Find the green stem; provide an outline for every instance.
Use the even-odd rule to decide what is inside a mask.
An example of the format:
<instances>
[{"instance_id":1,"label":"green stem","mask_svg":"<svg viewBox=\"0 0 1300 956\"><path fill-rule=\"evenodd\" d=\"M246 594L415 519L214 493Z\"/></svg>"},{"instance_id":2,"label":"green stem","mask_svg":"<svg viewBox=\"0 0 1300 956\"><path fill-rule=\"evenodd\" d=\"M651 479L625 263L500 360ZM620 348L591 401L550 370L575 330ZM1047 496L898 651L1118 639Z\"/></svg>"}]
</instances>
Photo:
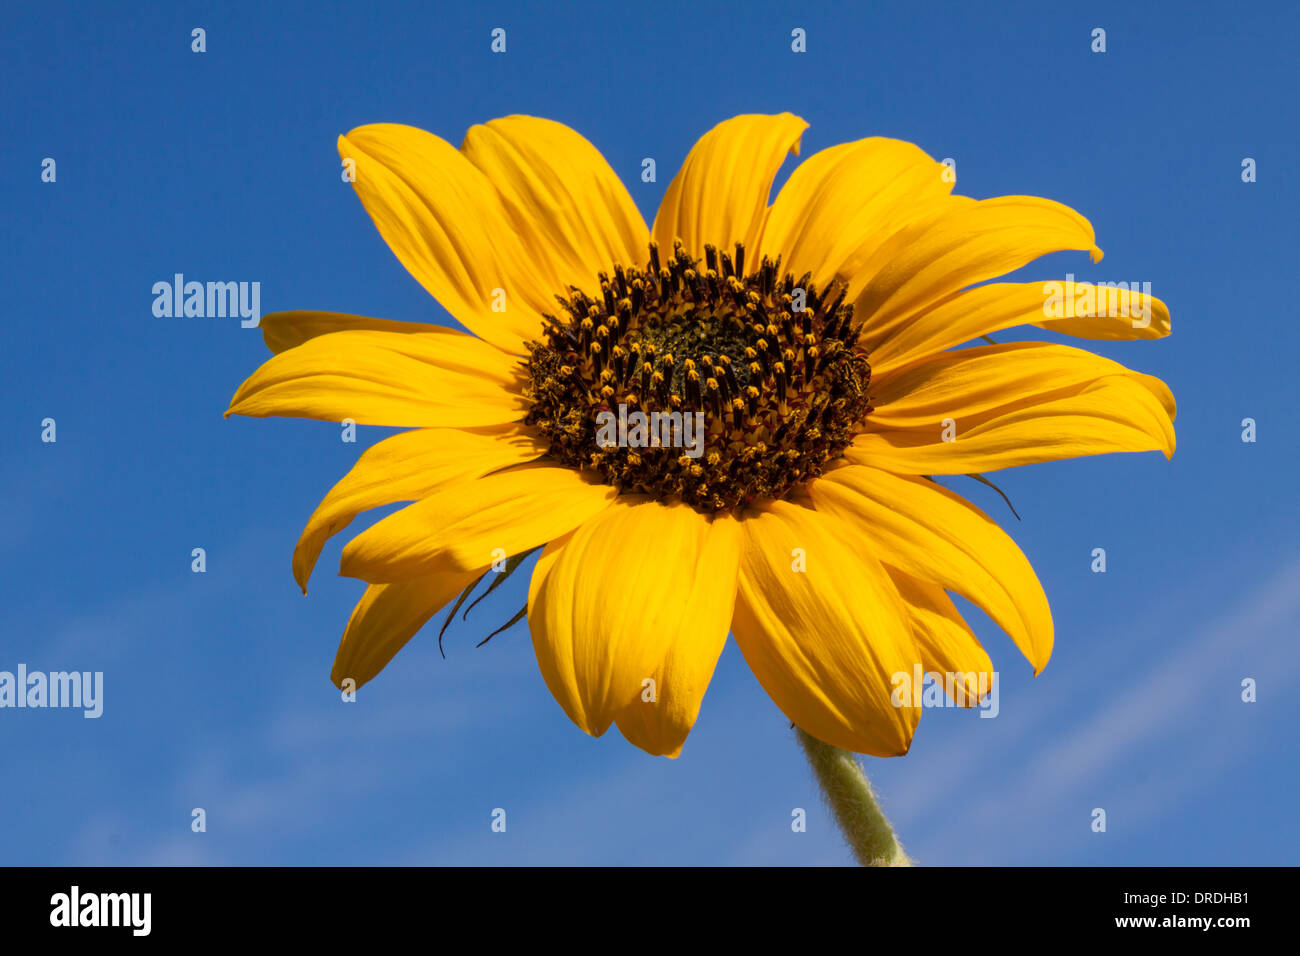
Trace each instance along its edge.
<instances>
[{"instance_id":1,"label":"green stem","mask_svg":"<svg viewBox=\"0 0 1300 956\"><path fill-rule=\"evenodd\" d=\"M912 862L905 854L889 822L878 806L870 784L855 755L821 741L800 729L796 729L797 738L809 761L821 790L858 862L865 866L911 866Z\"/></svg>"}]
</instances>

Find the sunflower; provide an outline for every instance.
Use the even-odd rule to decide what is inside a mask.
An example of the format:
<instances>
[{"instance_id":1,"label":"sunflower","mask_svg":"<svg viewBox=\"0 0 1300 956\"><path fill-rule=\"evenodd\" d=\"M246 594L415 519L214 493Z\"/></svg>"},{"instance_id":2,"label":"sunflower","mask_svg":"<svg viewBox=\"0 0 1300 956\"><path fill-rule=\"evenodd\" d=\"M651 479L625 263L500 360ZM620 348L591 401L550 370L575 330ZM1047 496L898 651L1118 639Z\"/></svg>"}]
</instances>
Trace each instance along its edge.
<instances>
[{"instance_id":1,"label":"sunflower","mask_svg":"<svg viewBox=\"0 0 1300 956\"><path fill-rule=\"evenodd\" d=\"M804 732L834 747L883 757L907 752L921 707L895 699L896 674L961 674L952 691L970 705L993 664L948 594L962 595L1001 627L1039 673L1053 650L1050 607L1030 562L991 517L934 478L1107 452L1174 451L1174 398L1162 382L1084 350L1045 342L971 343L1020 324L1091 339L1158 338L1170 332L1169 310L1148 293L1118 292L1118 308L1046 308L1043 282L988 282L1049 253L1075 249L1102 258L1090 222L1064 204L1022 195L979 200L953 195L952 171L909 142L873 137L824 149L797 166L769 205L772 183L788 152L797 155L805 121L785 113L729 118L700 138L667 189L651 230L602 154L569 127L544 119L515 115L470 128L460 148L407 125L365 125L338 139L363 205L399 261L470 334L444 327L323 312L278 312L261 323L272 356L239 387L226 414L302 417L408 429L371 446L312 514L293 554L293 573L303 590L326 541L366 509L412 501L359 534L342 550L341 573L369 583L342 636L331 677L337 686L359 686L374 677L431 617L487 575L540 548L526 600L526 620L545 685L575 724L597 737L613 725L649 754L677 756L692 726L729 631L771 700ZM615 416L652 421L649 440L609 441L599 430ZM703 423L699 448L675 442L687 420Z\"/></svg>"}]
</instances>

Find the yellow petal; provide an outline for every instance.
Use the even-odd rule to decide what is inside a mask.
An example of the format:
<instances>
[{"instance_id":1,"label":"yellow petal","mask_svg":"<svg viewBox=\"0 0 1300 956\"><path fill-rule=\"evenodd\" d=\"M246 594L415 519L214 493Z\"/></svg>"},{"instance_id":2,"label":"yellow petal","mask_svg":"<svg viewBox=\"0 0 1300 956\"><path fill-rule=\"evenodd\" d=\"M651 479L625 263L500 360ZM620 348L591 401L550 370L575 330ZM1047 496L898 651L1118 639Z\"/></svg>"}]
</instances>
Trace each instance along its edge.
<instances>
[{"instance_id":1,"label":"yellow petal","mask_svg":"<svg viewBox=\"0 0 1300 956\"><path fill-rule=\"evenodd\" d=\"M808 493L817 510L852 525L856 530L860 546L891 567L964 596L987 613L1011 637L1038 673L1046 665L1052 649L1053 631L1050 608L1032 566L1009 536L979 509L951 491L925 479L903 477L860 465L838 468L810 484Z\"/></svg>"},{"instance_id":2,"label":"yellow petal","mask_svg":"<svg viewBox=\"0 0 1300 956\"><path fill-rule=\"evenodd\" d=\"M665 583L664 592L671 593L680 586L701 594L699 608L705 616L692 613L688 619L679 619L675 629L662 633L668 644L662 661L651 672L653 696L643 689L634 702L616 714L615 722L626 739L650 754L677 757L698 715L704 695L726 641L733 612L739 557L743 542L739 523L728 515L713 516L706 539L693 545L687 538L687 550L695 554L699 578L691 580L689 567L672 568L674 581ZM657 527L647 533L658 535Z\"/></svg>"},{"instance_id":3,"label":"yellow petal","mask_svg":"<svg viewBox=\"0 0 1300 956\"><path fill-rule=\"evenodd\" d=\"M1123 289L1106 286L1095 286L1093 304L1082 298L1076 282L1074 301L1064 300L1066 288L1064 282L1037 283L1046 300L1056 298L1056 286L1061 286L1060 309L1049 313L1035 322L1039 327L1067 335L1094 340L1124 340L1161 338L1171 333L1171 317L1167 305L1159 299L1137 288Z\"/></svg>"},{"instance_id":4,"label":"yellow petal","mask_svg":"<svg viewBox=\"0 0 1300 956\"><path fill-rule=\"evenodd\" d=\"M1167 384L1157 377L1146 374L1129 371L1126 376L1141 385L1155 397L1171 422L1176 419L1176 402L1172 393ZM1173 447L1171 443L1170 449L1171 453Z\"/></svg>"},{"instance_id":5,"label":"yellow petal","mask_svg":"<svg viewBox=\"0 0 1300 956\"><path fill-rule=\"evenodd\" d=\"M341 313L310 311L288 311L273 313L262 317L259 324L267 347L275 354L301 344L314 337L340 331L355 330L373 330L402 333L438 333L447 331L446 327L430 324L373 318Z\"/></svg>"},{"instance_id":6,"label":"yellow petal","mask_svg":"<svg viewBox=\"0 0 1300 956\"><path fill-rule=\"evenodd\" d=\"M967 286L1008 273L1041 256L1068 249L1092 250L1095 261L1101 257L1090 222L1070 208L1047 199L1024 196L1011 196L951 205L949 211L930 221L925 229L895 250L890 260L865 284L855 301L855 314L865 321L863 344L869 351L922 309Z\"/></svg>"},{"instance_id":7,"label":"yellow petal","mask_svg":"<svg viewBox=\"0 0 1300 956\"><path fill-rule=\"evenodd\" d=\"M533 263L545 262L559 283L553 292L563 292L570 284L600 298L599 271L610 273L614 264L642 267L647 259L649 233L642 216L620 180L598 150L577 132L553 120L517 115L470 127L460 151L494 183L504 202L511 221Z\"/></svg>"},{"instance_id":8,"label":"yellow petal","mask_svg":"<svg viewBox=\"0 0 1300 956\"><path fill-rule=\"evenodd\" d=\"M538 336L542 314L554 308L555 278L538 269L518 238L499 193L485 175L451 144L423 130L396 124L376 124L356 128L338 140L339 156L356 161L354 188L385 241L405 267L443 307L475 334L509 352L521 353L523 342Z\"/></svg>"},{"instance_id":9,"label":"yellow petal","mask_svg":"<svg viewBox=\"0 0 1300 956\"><path fill-rule=\"evenodd\" d=\"M1109 316L1073 317L1073 301L1068 314L1060 318L1046 318L1045 308L1051 295L1043 290L1046 283L994 283L961 292L942 301L903 324L894 327L892 334L875 343L869 355L873 371L878 374L1006 328L1027 324L1063 334L1095 340L1152 339L1168 335L1171 328L1169 309L1161 300L1144 294L1128 295L1121 299L1123 314ZM1132 316L1144 313L1150 316L1149 321Z\"/></svg>"},{"instance_id":10,"label":"yellow petal","mask_svg":"<svg viewBox=\"0 0 1300 956\"><path fill-rule=\"evenodd\" d=\"M913 626L913 638L921 654L922 665L925 672L941 675L945 691L958 706L974 706L982 699L981 690L987 695L994 679L992 662L943 588L885 565L904 602Z\"/></svg>"},{"instance_id":11,"label":"yellow petal","mask_svg":"<svg viewBox=\"0 0 1300 956\"><path fill-rule=\"evenodd\" d=\"M943 441L944 423L904 429L869 430L857 436L844 454L848 460L902 474L921 475L982 473L1020 465L1115 452L1161 451L1168 458L1174 453L1173 398L1165 384L1154 377L1133 373L1102 377L1072 392L1051 392L1036 403L1013 407L1002 413L986 413L968 422L954 417L954 440Z\"/></svg>"},{"instance_id":12,"label":"yellow petal","mask_svg":"<svg viewBox=\"0 0 1300 956\"><path fill-rule=\"evenodd\" d=\"M743 242L747 249L755 249L765 220L772 183L787 153L798 154L800 138L809 124L791 113L775 115L744 114L722 122L699 139L665 192L652 232L664 255L670 255L675 238L680 238L691 255L702 257L707 243L729 252L736 242Z\"/></svg>"},{"instance_id":13,"label":"yellow petal","mask_svg":"<svg viewBox=\"0 0 1300 956\"><path fill-rule=\"evenodd\" d=\"M928 232L936 224L949 219L959 210L975 206L978 201L969 197L951 194L941 199L921 204L911 213L911 217L887 235L882 242L873 242L861 255L852 257L854 267L846 272L851 292L857 295L904 251ZM871 343L874 339L863 339L864 343ZM868 316L858 315L860 321Z\"/></svg>"},{"instance_id":14,"label":"yellow petal","mask_svg":"<svg viewBox=\"0 0 1300 956\"><path fill-rule=\"evenodd\" d=\"M370 586L354 609L339 646L331 673L331 681L342 689L344 680L350 679L354 682L349 689L356 689L377 675L427 621L478 577L479 572L430 575L399 583Z\"/></svg>"},{"instance_id":15,"label":"yellow petal","mask_svg":"<svg viewBox=\"0 0 1300 956\"><path fill-rule=\"evenodd\" d=\"M750 668L776 705L802 729L822 741L849 750L881 756L905 754L919 718L920 706L894 707L891 698L895 674L911 674L919 659L906 610L889 576L873 555L844 543L829 517L786 501L773 501L766 510L746 513L742 522L747 544L742 556L733 632ZM801 554L805 570L797 570Z\"/></svg>"},{"instance_id":16,"label":"yellow petal","mask_svg":"<svg viewBox=\"0 0 1300 956\"><path fill-rule=\"evenodd\" d=\"M598 483L593 476L564 467L539 464L518 467L450 487L388 516L354 538L343 550L340 574L377 583L401 580L442 569L472 570L552 541L607 508L618 492L613 486Z\"/></svg>"},{"instance_id":17,"label":"yellow petal","mask_svg":"<svg viewBox=\"0 0 1300 956\"><path fill-rule=\"evenodd\" d=\"M953 184L942 175L947 170L915 145L899 140L875 137L824 149L797 165L773 203L761 239L761 254L783 257L783 270L797 277L811 271L815 283L823 288L837 275L849 278L894 232L949 195Z\"/></svg>"},{"instance_id":18,"label":"yellow petal","mask_svg":"<svg viewBox=\"0 0 1300 956\"><path fill-rule=\"evenodd\" d=\"M365 451L348 474L333 487L313 513L301 535L293 555L293 574L305 594L311 572L327 539L347 527L359 512L397 502L421 500L446 487L544 456L549 446L525 426L511 424L468 430L437 428L412 430L382 440Z\"/></svg>"},{"instance_id":19,"label":"yellow petal","mask_svg":"<svg viewBox=\"0 0 1300 956\"><path fill-rule=\"evenodd\" d=\"M1052 396L1077 390L1103 376L1128 374L1126 367L1085 350L1067 346L1033 342L1013 342L967 348L932 355L901 368L873 376L871 392L873 409L867 420L875 431L896 428L931 428L938 437L944 419L951 418L960 426L971 427L981 415L996 410L1000 412L1039 403Z\"/></svg>"},{"instance_id":20,"label":"yellow petal","mask_svg":"<svg viewBox=\"0 0 1300 956\"><path fill-rule=\"evenodd\" d=\"M343 331L317 336L270 358L239 387L225 415L303 417L331 421L351 419L358 424L399 427L472 426L500 424L522 419L530 403L519 394L523 381L517 360L488 344L463 333L444 328L438 332L404 334L369 330Z\"/></svg>"},{"instance_id":21,"label":"yellow petal","mask_svg":"<svg viewBox=\"0 0 1300 956\"><path fill-rule=\"evenodd\" d=\"M544 549L533 574L528 603L528 619L539 667L549 689L572 720L586 732L599 737L616 717L626 738L649 753L676 755L692 725L726 637L734 601L737 564L742 543L736 520L724 517L711 521L688 506L650 501L640 496L628 496ZM642 701L647 689L654 692L657 702Z\"/></svg>"}]
</instances>

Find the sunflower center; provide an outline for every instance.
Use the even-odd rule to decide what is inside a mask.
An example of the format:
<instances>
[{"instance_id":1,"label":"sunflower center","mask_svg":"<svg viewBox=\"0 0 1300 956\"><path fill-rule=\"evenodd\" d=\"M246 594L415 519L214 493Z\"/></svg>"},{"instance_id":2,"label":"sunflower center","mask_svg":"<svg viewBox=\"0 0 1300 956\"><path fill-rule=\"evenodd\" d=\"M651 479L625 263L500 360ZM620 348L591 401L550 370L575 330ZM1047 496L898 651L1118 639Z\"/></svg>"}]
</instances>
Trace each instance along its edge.
<instances>
[{"instance_id":1,"label":"sunflower center","mask_svg":"<svg viewBox=\"0 0 1300 956\"><path fill-rule=\"evenodd\" d=\"M780 262L766 258L746 275L744 247L737 243L734 258L707 245L704 264L675 244L673 256L661 264L658 247L651 242L647 270L615 268L613 276L599 274L602 297L596 300L571 285L568 297L556 296L564 312L547 316L543 339L527 343L531 407L526 419L550 440L550 456L575 467L596 470L618 488L659 498L677 497L704 513L739 509L756 499L777 498L816 475L847 446L869 410L870 364L854 346L859 334L845 286L834 283L826 291L780 271Z\"/></svg>"}]
</instances>

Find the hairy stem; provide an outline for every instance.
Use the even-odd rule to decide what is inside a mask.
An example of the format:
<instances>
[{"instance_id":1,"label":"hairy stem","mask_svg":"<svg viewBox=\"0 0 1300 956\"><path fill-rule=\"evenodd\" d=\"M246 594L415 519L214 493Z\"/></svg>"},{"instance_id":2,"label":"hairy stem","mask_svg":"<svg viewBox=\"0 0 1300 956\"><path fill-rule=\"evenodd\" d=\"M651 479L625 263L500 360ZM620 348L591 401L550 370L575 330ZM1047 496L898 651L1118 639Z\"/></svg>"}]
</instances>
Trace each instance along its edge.
<instances>
[{"instance_id":1,"label":"hairy stem","mask_svg":"<svg viewBox=\"0 0 1300 956\"><path fill-rule=\"evenodd\" d=\"M880 809L868 780L855 755L821 741L800 729L796 729L797 738L813 770L822 793L858 862L865 866L911 866L912 862L903 851L889 822Z\"/></svg>"}]
</instances>

